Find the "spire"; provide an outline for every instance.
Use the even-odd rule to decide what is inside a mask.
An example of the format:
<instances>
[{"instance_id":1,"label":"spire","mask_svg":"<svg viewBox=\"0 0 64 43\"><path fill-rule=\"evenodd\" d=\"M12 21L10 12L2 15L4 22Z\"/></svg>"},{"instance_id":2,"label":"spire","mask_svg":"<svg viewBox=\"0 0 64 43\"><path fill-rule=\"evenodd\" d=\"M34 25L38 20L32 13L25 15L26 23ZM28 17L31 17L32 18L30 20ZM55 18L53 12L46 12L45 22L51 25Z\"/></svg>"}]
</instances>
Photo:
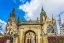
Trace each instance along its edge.
<instances>
[{"instance_id":1,"label":"spire","mask_svg":"<svg viewBox=\"0 0 64 43\"><path fill-rule=\"evenodd\" d=\"M37 16L37 20L38 22L38 18Z\"/></svg>"},{"instance_id":2,"label":"spire","mask_svg":"<svg viewBox=\"0 0 64 43\"><path fill-rule=\"evenodd\" d=\"M43 6L41 11L40 18L40 22L41 22L45 21L43 20L47 18L46 12L44 11Z\"/></svg>"},{"instance_id":3,"label":"spire","mask_svg":"<svg viewBox=\"0 0 64 43\"><path fill-rule=\"evenodd\" d=\"M62 26L61 18L59 14L59 25Z\"/></svg>"},{"instance_id":4,"label":"spire","mask_svg":"<svg viewBox=\"0 0 64 43\"><path fill-rule=\"evenodd\" d=\"M59 19L61 22L61 18L59 14Z\"/></svg>"},{"instance_id":5,"label":"spire","mask_svg":"<svg viewBox=\"0 0 64 43\"><path fill-rule=\"evenodd\" d=\"M20 21L20 17L18 15L18 24Z\"/></svg>"},{"instance_id":6,"label":"spire","mask_svg":"<svg viewBox=\"0 0 64 43\"><path fill-rule=\"evenodd\" d=\"M59 14L59 21L61 25L61 18Z\"/></svg>"},{"instance_id":7,"label":"spire","mask_svg":"<svg viewBox=\"0 0 64 43\"><path fill-rule=\"evenodd\" d=\"M44 11L43 6L41 12L42 14Z\"/></svg>"},{"instance_id":8,"label":"spire","mask_svg":"<svg viewBox=\"0 0 64 43\"><path fill-rule=\"evenodd\" d=\"M42 6L41 15L47 16L45 11L44 10Z\"/></svg>"},{"instance_id":9,"label":"spire","mask_svg":"<svg viewBox=\"0 0 64 43\"><path fill-rule=\"evenodd\" d=\"M52 22L53 24L55 19L52 13Z\"/></svg>"},{"instance_id":10,"label":"spire","mask_svg":"<svg viewBox=\"0 0 64 43\"><path fill-rule=\"evenodd\" d=\"M16 8L14 4L14 7L11 14L13 15L11 16L17 16L15 14Z\"/></svg>"},{"instance_id":11,"label":"spire","mask_svg":"<svg viewBox=\"0 0 64 43\"><path fill-rule=\"evenodd\" d=\"M10 16L8 20L9 21L13 21L13 17L15 22L16 20L15 9L15 4L14 7L11 13L10 12Z\"/></svg>"},{"instance_id":12,"label":"spire","mask_svg":"<svg viewBox=\"0 0 64 43\"><path fill-rule=\"evenodd\" d=\"M56 20L55 19L52 13L52 20Z\"/></svg>"}]
</instances>

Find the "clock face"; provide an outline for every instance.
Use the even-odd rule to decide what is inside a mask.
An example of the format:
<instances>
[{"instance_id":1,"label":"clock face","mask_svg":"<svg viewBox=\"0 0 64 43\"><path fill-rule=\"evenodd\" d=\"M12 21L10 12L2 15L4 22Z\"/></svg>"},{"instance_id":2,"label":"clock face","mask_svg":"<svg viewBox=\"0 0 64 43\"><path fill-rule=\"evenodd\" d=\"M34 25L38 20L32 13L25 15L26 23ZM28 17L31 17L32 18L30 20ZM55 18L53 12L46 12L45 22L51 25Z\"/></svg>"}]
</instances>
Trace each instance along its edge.
<instances>
[{"instance_id":1,"label":"clock face","mask_svg":"<svg viewBox=\"0 0 64 43\"><path fill-rule=\"evenodd\" d=\"M52 33L53 29L52 26L49 25L47 28L47 33Z\"/></svg>"}]
</instances>

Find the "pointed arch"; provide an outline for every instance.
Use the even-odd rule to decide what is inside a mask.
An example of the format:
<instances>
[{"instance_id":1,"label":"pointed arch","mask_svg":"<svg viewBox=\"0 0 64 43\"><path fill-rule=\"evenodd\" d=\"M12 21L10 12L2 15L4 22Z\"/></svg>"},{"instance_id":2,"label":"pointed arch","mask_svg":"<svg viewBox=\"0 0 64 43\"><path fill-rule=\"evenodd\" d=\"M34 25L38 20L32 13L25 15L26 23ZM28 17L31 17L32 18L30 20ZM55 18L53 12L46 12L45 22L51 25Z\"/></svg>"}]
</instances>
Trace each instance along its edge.
<instances>
[{"instance_id":1,"label":"pointed arch","mask_svg":"<svg viewBox=\"0 0 64 43\"><path fill-rule=\"evenodd\" d=\"M47 27L47 33L54 33L54 29L53 26L49 24Z\"/></svg>"},{"instance_id":2,"label":"pointed arch","mask_svg":"<svg viewBox=\"0 0 64 43\"><path fill-rule=\"evenodd\" d=\"M25 32L25 34L24 34L24 43L27 43L25 42L26 41L26 34L31 32L34 33L35 36L35 43L36 43L36 33L33 30L29 30ZM29 42L29 39L28 39ZM31 43L31 41L30 42ZM31 39L30 39L31 40Z\"/></svg>"}]
</instances>

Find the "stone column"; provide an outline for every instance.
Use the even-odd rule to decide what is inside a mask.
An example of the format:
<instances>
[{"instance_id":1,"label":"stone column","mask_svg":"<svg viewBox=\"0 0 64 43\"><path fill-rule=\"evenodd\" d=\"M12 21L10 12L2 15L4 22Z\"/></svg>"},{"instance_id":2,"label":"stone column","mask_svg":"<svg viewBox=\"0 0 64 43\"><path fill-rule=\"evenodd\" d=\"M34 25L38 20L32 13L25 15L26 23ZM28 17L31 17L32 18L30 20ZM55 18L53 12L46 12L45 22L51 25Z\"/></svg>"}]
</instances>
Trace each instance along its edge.
<instances>
[{"instance_id":1,"label":"stone column","mask_svg":"<svg viewBox=\"0 0 64 43\"><path fill-rule=\"evenodd\" d=\"M38 43L40 43L40 34L38 37Z\"/></svg>"},{"instance_id":2,"label":"stone column","mask_svg":"<svg viewBox=\"0 0 64 43\"><path fill-rule=\"evenodd\" d=\"M36 34L36 43L38 43L38 36Z\"/></svg>"},{"instance_id":3,"label":"stone column","mask_svg":"<svg viewBox=\"0 0 64 43\"><path fill-rule=\"evenodd\" d=\"M45 36L44 34L43 39L43 43L48 43L48 36Z\"/></svg>"},{"instance_id":4,"label":"stone column","mask_svg":"<svg viewBox=\"0 0 64 43\"><path fill-rule=\"evenodd\" d=\"M18 37L14 36L13 39L13 43L18 43Z\"/></svg>"}]
</instances>

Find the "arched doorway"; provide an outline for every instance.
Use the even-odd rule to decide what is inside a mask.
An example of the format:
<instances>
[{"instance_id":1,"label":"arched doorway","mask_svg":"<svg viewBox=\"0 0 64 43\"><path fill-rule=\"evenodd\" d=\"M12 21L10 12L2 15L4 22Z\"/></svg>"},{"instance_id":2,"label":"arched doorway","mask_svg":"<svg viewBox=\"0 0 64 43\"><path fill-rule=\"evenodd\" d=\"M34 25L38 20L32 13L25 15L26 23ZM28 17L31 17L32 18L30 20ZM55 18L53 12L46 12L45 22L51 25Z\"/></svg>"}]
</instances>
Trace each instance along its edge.
<instances>
[{"instance_id":1,"label":"arched doorway","mask_svg":"<svg viewBox=\"0 0 64 43\"><path fill-rule=\"evenodd\" d=\"M24 39L24 43L36 43L36 33L33 31L31 30L29 30L25 32Z\"/></svg>"}]
</instances>

